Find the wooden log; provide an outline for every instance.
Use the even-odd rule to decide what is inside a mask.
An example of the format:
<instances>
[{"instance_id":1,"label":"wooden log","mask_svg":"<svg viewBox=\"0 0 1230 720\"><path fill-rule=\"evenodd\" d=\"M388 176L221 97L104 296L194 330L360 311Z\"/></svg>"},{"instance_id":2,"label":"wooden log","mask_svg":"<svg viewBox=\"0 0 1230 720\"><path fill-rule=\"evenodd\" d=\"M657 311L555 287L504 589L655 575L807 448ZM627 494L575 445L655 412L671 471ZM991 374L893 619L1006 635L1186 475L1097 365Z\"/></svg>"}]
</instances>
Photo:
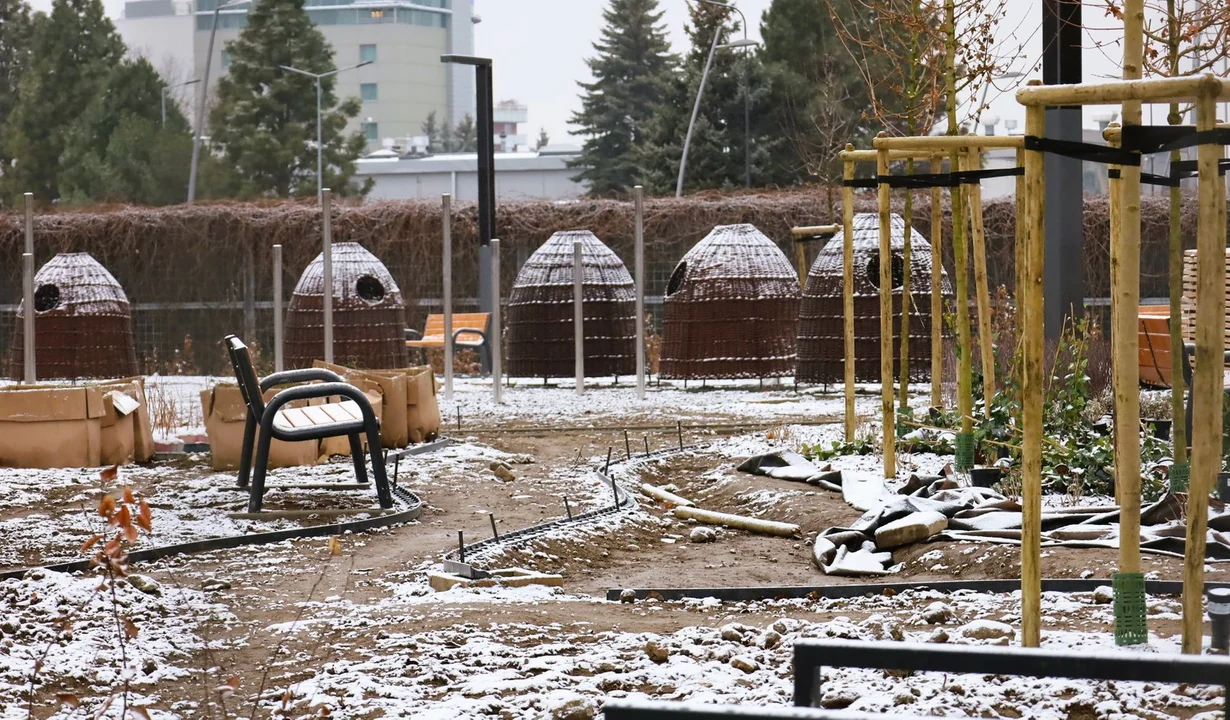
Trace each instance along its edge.
<instances>
[{"instance_id":1,"label":"wooden log","mask_svg":"<svg viewBox=\"0 0 1230 720\"><path fill-rule=\"evenodd\" d=\"M1021 148L1024 144L1024 138L1019 136L941 135L935 136L877 137L873 141L873 147L877 150L883 149L892 150L954 150L976 148Z\"/></svg>"},{"instance_id":2,"label":"wooden log","mask_svg":"<svg viewBox=\"0 0 1230 720\"><path fill-rule=\"evenodd\" d=\"M644 494L670 506L683 507L692 507L696 504L689 500L664 489L643 482L640 486L640 491Z\"/></svg>"},{"instance_id":3,"label":"wooden log","mask_svg":"<svg viewBox=\"0 0 1230 720\"><path fill-rule=\"evenodd\" d=\"M1120 178L1109 178L1108 183L1108 197L1110 232L1110 258L1112 281L1112 287L1114 283L1113 278L1118 274L1118 252L1122 245L1122 190ZM1112 127L1108 127L1103 134L1112 147L1119 147L1121 135L1121 131L1117 123L1113 123L1113 140L1111 136ZM1111 328L1118 328L1117 314L1121 309L1115 304L1111 304L1112 317ZM1116 504L1122 504L1122 483L1115 483ZM1121 165L1110 165L1109 169L1121 171ZM1112 355L1112 376L1116 377L1113 369L1116 358Z\"/></svg>"},{"instance_id":4,"label":"wooden log","mask_svg":"<svg viewBox=\"0 0 1230 720\"><path fill-rule=\"evenodd\" d=\"M1022 347L1023 355L1022 390L1023 439L1022 444L1022 544L1021 548L1022 608L1022 645L1035 648L1040 644L1041 604L1041 518L1043 411L1043 356L1045 340L1042 287L1044 267L1045 223L1045 155L1028 149L1025 153L1025 257ZM1031 106L1026 109L1026 135L1043 137L1045 132L1045 107Z\"/></svg>"},{"instance_id":5,"label":"wooden log","mask_svg":"<svg viewBox=\"0 0 1230 720\"><path fill-rule=\"evenodd\" d=\"M938 408L942 406L943 350L943 286L942 251L943 237L942 214L942 189L934 186L931 190L931 405ZM930 171L934 174L941 174L943 166L943 155L933 154L930 159Z\"/></svg>"},{"instance_id":6,"label":"wooden log","mask_svg":"<svg viewBox=\"0 0 1230 720\"><path fill-rule=\"evenodd\" d=\"M827 234L829 235L836 234L842 227L833 223L829 225L811 226L793 227L791 231L792 237L808 237Z\"/></svg>"},{"instance_id":7,"label":"wooden log","mask_svg":"<svg viewBox=\"0 0 1230 720\"><path fill-rule=\"evenodd\" d=\"M987 267L985 231L981 186L977 182L965 186L971 220L972 248L977 302L980 355L983 379L984 406L986 417L990 416L992 399L995 395L995 365L989 285ZM977 170L981 168L981 152L977 149L971 149L963 156L964 170Z\"/></svg>"},{"instance_id":8,"label":"wooden log","mask_svg":"<svg viewBox=\"0 0 1230 720\"><path fill-rule=\"evenodd\" d=\"M878 150L855 150L852 145L847 145L848 149L839 153L839 157L842 161L863 162L876 162ZM918 150L892 150L889 154L890 161L895 161L911 159L928 159L932 151Z\"/></svg>"},{"instance_id":9,"label":"wooden log","mask_svg":"<svg viewBox=\"0 0 1230 720\"><path fill-rule=\"evenodd\" d=\"M844 365L845 437L847 442L854 442L857 423L855 407L855 346L853 276L853 243L854 189L848 185L843 187L843 304L844 326ZM854 179L855 165L852 159L844 159L843 176L846 180ZM847 145L847 154L854 149L852 145Z\"/></svg>"},{"instance_id":10,"label":"wooden log","mask_svg":"<svg viewBox=\"0 0 1230 720\"><path fill-rule=\"evenodd\" d=\"M796 537L801 533L798 524L778 522L706 510L694 507L676 507L671 512L676 517L695 520L700 523L719 525L764 534L786 537Z\"/></svg>"},{"instance_id":11,"label":"wooden log","mask_svg":"<svg viewBox=\"0 0 1230 720\"><path fill-rule=\"evenodd\" d=\"M1097 105L1124 103L1130 101L1144 102L1192 100L1203 94L1212 93L1221 97L1230 97L1230 80L1222 80L1210 74L1200 76L1113 81L1093 84L1042 85L1021 87L1016 93L1016 101L1026 106ZM1132 13L1125 11L1125 21ZM1124 38L1130 38L1132 33L1127 33Z\"/></svg>"},{"instance_id":12,"label":"wooden log","mask_svg":"<svg viewBox=\"0 0 1230 720\"><path fill-rule=\"evenodd\" d=\"M951 192L955 293L957 336L959 351L957 373L958 395L958 409L961 416L961 433L973 433L972 364L973 350L969 309L968 250L968 241L966 221L966 211L963 195L959 190ZM953 150L949 158L950 167L960 167L959 153Z\"/></svg>"},{"instance_id":13,"label":"wooden log","mask_svg":"<svg viewBox=\"0 0 1230 720\"><path fill-rule=\"evenodd\" d=\"M883 472L885 478L896 478L895 440L895 419L893 385L893 366L894 354L892 310L891 243L891 189L887 183L879 183L878 189L879 231L879 285L880 307L881 353ZM887 151L881 151L878 156L877 170L879 177L889 175L889 160Z\"/></svg>"},{"instance_id":14,"label":"wooden log","mask_svg":"<svg viewBox=\"0 0 1230 720\"><path fill-rule=\"evenodd\" d=\"M1202 651L1203 629L1203 587L1209 495L1221 466L1223 383L1222 375L1225 310L1225 229L1222 222L1226 199L1216 166L1224 154L1222 146L1202 145L1198 147L1198 227L1197 231L1198 277L1196 313L1196 357L1192 385L1193 416L1191 466L1183 581L1183 652L1197 654ZM1212 129L1216 122L1214 97L1204 97L1197 100L1197 131Z\"/></svg>"}]
</instances>

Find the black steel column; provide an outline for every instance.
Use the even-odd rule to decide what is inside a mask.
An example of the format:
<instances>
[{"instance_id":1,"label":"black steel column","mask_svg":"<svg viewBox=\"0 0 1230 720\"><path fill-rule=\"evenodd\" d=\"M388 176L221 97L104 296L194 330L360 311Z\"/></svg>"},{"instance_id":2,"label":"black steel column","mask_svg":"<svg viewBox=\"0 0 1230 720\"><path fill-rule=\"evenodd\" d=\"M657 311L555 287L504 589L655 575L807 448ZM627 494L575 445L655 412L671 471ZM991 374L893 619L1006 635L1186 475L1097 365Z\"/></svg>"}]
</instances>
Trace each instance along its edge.
<instances>
[{"instance_id":1,"label":"black steel column","mask_svg":"<svg viewBox=\"0 0 1230 720\"><path fill-rule=\"evenodd\" d=\"M1083 191L1083 163L1079 160L1052 154L1046 157L1046 220L1044 294L1044 315L1047 338L1053 338L1060 334L1065 318L1083 315L1084 286ZM1043 82L1047 85L1080 83L1082 79L1081 46L1081 0L1042 0L1043 20ZM1080 106L1048 107L1046 114L1047 137L1078 142L1082 140L1082 110Z\"/></svg>"}]
</instances>

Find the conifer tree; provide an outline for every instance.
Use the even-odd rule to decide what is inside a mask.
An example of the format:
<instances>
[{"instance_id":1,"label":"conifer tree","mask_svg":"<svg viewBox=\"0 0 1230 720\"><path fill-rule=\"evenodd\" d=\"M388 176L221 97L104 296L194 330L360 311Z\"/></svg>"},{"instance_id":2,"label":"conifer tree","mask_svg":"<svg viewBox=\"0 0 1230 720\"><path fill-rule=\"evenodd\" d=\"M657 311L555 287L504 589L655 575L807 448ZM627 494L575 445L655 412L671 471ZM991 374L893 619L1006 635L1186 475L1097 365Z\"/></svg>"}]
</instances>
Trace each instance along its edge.
<instances>
[{"instance_id":1,"label":"conifer tree","mask_svg":"<svg viewBox=\"0 0 1230 720\"><path fill-rule=\"evenodd\" d=\"M16 104L19 82L23 74L29 70L31 51L33 23L29 5L23 0L0 0L0 122L11 115ZM5 151L2 139L3 128L0 126L0 167L7 167L11 159Z\"/></svg>"},{"instance_id":2,"label":"conifer tree","mask_svg":"<svg viewBox=\"0 0 1230 720\"><path fill-rule=\"evenodd\" d=\"M450 152L477 152L477 127L472 114L466 113L453 129L451 134L452 140Z\"/></svg>"},{"instance_id":3,"label":"conifer tree","mask_svg":"<svg viewBox=\"0 0 1230 720\"><path fill-rule=\"evenodd\" d=\"M593 82L580 83L583 90L581 110L573 115L571 122L581 128L573 133L585 136L581 157L571 165L580 169L577 180L589 183L591 195L602 196L626 193L641 180L637 156L644 140L644 129L670 74L678 65L678 58L672 55L657 0L612 0L604 13L605 24L600 40L593 45L596 56L587 60L594 78Z\"/></svg>"}]
</instances>

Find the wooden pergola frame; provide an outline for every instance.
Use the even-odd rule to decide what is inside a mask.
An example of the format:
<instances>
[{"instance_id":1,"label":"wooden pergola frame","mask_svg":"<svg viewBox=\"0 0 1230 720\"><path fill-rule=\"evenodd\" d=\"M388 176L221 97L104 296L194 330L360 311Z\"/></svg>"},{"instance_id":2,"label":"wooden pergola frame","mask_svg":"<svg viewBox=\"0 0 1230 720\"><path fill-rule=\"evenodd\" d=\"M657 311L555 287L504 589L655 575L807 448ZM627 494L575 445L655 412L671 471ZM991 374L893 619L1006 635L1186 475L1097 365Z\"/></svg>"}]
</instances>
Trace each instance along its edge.
<instances>
[{"instance_id":1,"label":"wooden pergola frame","mask_svg":"<svg viewBox=\"0 0 1230 720\"><path fill-rule=\"evenodd\" d=\"M1202 638L1204 557L1209 494L1221 465L1223 336L1225 309L1225 190L1217 167L1225 148L1202 144L1198 148L1197 300L1195 329L1196 353L1192 387L1193 421L1190 489L1188 497L1183 599L1183 652L1200 652ZM1024 152L1024 258L1022 318L1023 333L1022 556L1022 641L1027 646L1040 642L1040 607L1041 459L1044 389L1043 364L1044 324L1042 290L1044 264L1044 151L1026 148ZM1120 505L1120 572L1139 573L1140 473L1138 346L1135 317L1139 304L1140 166L1123 165L1116 185L1118 221L1112 221L1112 312L1114 324L1116 478ZM1210 75L1197 77L1122 80L1091 85L1040 85L1036 80L1017 91L1016 98L1026 109L1025 134L1037 138L1045 137L1045 111L1050 106L1123 104L1125 124L1138 124L1141 102L1195 101L1197 133L1216 128L1216 101L1230 97L1230 82ZM1128 27L1127 42L1139 41L1139 28Z\"/></svg>"}]
</instances>

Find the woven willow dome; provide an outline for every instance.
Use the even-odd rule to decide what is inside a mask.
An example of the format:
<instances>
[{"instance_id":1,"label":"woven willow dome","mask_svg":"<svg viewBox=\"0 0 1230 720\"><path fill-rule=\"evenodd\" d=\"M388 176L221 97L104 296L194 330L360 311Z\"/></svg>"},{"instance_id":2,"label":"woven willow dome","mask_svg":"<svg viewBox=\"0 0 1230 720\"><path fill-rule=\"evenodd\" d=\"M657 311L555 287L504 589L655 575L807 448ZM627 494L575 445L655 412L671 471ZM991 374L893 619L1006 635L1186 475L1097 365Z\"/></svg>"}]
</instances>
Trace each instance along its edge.
<instances>
[{"instance_id":1,"label":"woven willow dome","mask_svg":"<svg viewBox=\"0 0 1230 720\"><path fill-rule=\"evenodd\" d=\"M509 298L507 325L509 375L528 377L572 377L575 373L574 322L574 242L582 241L584 344L586 376L627 375L635 373L635 287L629 272L618 256L589 231L557 232L528 258L518 275Z\"/></svg>"},{"instance_id":2,"label":"woven willow dome","mask_svg":"<svg viewBox=\"0 0 1230 720\"><path fill-rule=\"evenodd\" d=\"M796 357L795 342L800 293L797 273L779 248L751 224L718 226L682 258L669 278L665 299L664 336L660 366L661 378L683 379L760 378L792 375Z\"/></svg>"},{"instance_id":3,"label":"woven willow dome","mask_svg":"<svg viewBox=\"0 0 1230 720\"><path fill-rule=\"evenodd\" d=\"M405 306L398 285L382 262L357 242L335 243L332 248L333 299L332 308L335 362L351 367L373 369L406 367L408 355L404 340ZM310 367L314 360L323 359L324 345L323 310L323 253L315 258L303 272L290 301L286 323L285 359L288 368Z\"/></svg>"},{"instance_id":4,"label":"woven willow dome","mask_svg":"<svg viewBox=\"0 0 1230 720\"><path fill-rule=\"evenodd\" d=\"M55 256L36 273L34 280L36 374L39 379L122 378L138 374L132 333L131 308L124 290L113 276L88 253L63 253ZM24 319L24 301L18 311L10 359L9 376L15 378L23 375Z\"/></svg>"},{"instance_id":5,"label":"woven willow dome","mask_svg":"<svg viewBox=\"0 0 1230 720\"><path fill-rule=\"evenodd\" d=\"M799 325L797 381L811 383L836 383L844 380L844 321L843 298L844 235L840 232L826 244L810 268L804 291ZM877 213L859 213L853 221L853 275L855 350L855 375L858 382L880 382L881 376L879 217ZM911 381L924 381L930 378L931 310L931 247L926 238L915 229L911 235L911 295L909 365ZM905 223L901 215L893 214L891 220L894 348L900 348L902 293L905 271L903 258ZM952 292L946 276L942 275L943 296L951 301ZM900 377L900 358L894 362L894 377Z\"/></svg>"}]
</instances>

